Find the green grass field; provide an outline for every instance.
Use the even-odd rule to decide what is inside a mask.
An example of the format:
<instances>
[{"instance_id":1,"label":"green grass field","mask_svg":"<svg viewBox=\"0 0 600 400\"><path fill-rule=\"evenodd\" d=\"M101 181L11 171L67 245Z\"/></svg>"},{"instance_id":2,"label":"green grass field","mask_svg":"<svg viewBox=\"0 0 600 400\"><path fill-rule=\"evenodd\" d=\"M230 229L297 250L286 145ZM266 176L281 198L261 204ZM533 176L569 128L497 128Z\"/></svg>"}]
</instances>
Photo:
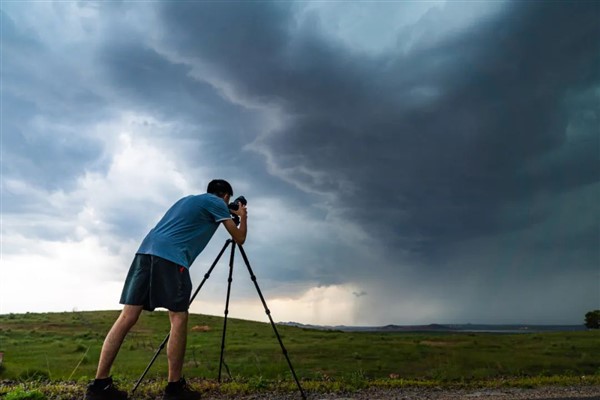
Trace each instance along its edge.
<instances>
[{"instance_id":1,"label":"green grass field","mask_svg":"<svg viewBox=\"0 0 600 400\"><path fill-rule=\"evenodd\" d=\"M549 383L572 382L584 379L600 385L600 331L533 334L432 333L347 333L336 331L317 331L285 326L277 326L299 378L307 385L337 382L341 385L359 386L367 384L467 384L471 382L539 381ZM82 382L93 378L104 336L117 316L117 311L0 315L0 352L5 353L0 373L0 379L29 382L39 380L59 382ZM234 381L260 388L273 382L293 382L289 369L270 324L232 319L228 321L225 359ZM113 375L121 380L133 382L142 372L168 331L168 317L166 312L144 313L124 343L113 370ZM223 318L191 314L185 370L186 376L214 381L218 374ZM163 382L166 376L166 357L164 349L146 378L150 381ZM207 333L190 331L193 326L209 326ZM229 378L224 368L222 377Z\"/></svg>"}]
</instances>

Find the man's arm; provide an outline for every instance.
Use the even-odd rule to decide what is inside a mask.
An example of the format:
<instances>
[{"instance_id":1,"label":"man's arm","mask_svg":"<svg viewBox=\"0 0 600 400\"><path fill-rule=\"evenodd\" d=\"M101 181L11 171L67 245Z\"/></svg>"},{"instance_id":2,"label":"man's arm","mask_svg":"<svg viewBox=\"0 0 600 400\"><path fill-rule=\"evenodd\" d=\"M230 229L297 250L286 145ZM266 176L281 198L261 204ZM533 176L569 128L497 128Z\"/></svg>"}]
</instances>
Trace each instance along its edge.
<instances>
[{"instance_id":1,"label":"man's arm","mask_svg":"<svg viewBox=\"0 0 600 400\"><path fill-rule=\"evenodd\" d=\"M246 238L247 232L247 212L245 206L241 205L238 210L233 212L240 217L240 223L238 228L232 219L223 221L224 224L227 230L230 234L235 242L240 245L244 244Z\"/></svg>"}]
</instances>

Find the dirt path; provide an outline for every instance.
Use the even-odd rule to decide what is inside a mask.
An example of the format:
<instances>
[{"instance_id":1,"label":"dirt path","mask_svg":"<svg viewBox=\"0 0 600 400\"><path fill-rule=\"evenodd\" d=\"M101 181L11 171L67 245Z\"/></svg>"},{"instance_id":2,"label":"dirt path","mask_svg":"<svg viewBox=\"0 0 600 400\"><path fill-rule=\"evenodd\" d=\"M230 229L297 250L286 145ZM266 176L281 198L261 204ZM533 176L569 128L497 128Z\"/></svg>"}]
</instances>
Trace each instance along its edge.
<instances>
[{"instance_id":1,"label":"dirt path","mask_svg":"<svg viewBox=\"0 0 600 400\"><path fill-rule=\"evenodd\" d=\"M307 393L307 400L456 400L460 399L471 400L545 400L600 400L600 386L583 386L581 387L550 387L531 389L474 389L470 390L420 389L371 389L346 394L334 393L330 394L322 393ZM222 400L235 398L241 400L301 400L300 393L289 393L283 394L263 393L253 395L230 397L203 397L207 400Z\"/></svg>"},{"instance_id":2,"label":"dirt path","mask_svg":"<svg viewBox=\"0 0 600 400\"><path fill-rule=\"evenodd\" d=\"M505 388L499 389L445 389L403 388L391 389L371 388L355 392L341 393L307 392L306 396L307 400L600 400L600 385L565 386L553 386L530 389ZM235 394L228 395L212 391L204 391L202 400L302 400L299 391L287 392L265 392L245 395ZM82 400L86 385L72 383L68 384L54 385L50 388L38 383L32 387L32 385L26 385L25 389L39 389L47 395L48 400ZM133 400L160 400L162 396L162 390L154 390L149 393L137 393ZM8 389L15 389L20 386L17 382L0 381L0 392L4 392ZM0 400L4 398L1 394Z\"/></svg>"}]
</instances>

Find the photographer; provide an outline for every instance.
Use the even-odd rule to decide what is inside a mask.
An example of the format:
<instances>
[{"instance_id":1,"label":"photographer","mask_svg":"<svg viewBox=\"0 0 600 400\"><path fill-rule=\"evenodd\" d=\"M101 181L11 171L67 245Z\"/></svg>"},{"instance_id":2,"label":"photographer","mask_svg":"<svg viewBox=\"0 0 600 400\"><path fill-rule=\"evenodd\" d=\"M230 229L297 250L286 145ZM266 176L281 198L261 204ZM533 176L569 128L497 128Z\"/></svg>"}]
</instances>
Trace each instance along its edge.
<instances>
[{"instance_id":1,"label":"photographer","mask_svg":"<svg viewBox=\"0 0 600 400\"><path fill-rule=\"evenodd\" d=\"M127 334L137 321L143 309L152 311L157 307L168 308L171 327L170 336L167 347L168 369L168 383L163 396L163 400L180 399L185 400L200 399L200 394L187 386L182 374L182 369L186 345L189 299L191 294L192 286L188 269L196 258L209 242L221 221L236 243L243 244L247 233L247 214L245 202L236 201L235 207L228 206L233 194L232 186L224 180L214 180L209 183L206 194L187 196L176 202L144 239L134 258L124 285L120 301L125 307L107 335L102 348L96 378L87 388L85 400L109 399L114 400L127 399L127 393L116 388L109 375L111 367L122 343ZM235 223L231 215L235 213Z\"/></svg>"}]
</instances>

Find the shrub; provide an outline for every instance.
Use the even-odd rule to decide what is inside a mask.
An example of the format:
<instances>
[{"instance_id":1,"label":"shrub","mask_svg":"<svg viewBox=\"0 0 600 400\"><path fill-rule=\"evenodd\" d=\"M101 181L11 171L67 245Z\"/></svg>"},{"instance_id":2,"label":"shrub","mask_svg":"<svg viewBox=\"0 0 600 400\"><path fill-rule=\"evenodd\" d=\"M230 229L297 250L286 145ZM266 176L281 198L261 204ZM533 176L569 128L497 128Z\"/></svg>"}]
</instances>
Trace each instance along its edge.
<instances>
[{"instance_id":1,"label":"shrub","mask_svg":"<svg viewBox=\"0 0 600 400\"><path fill-rule=\"evenodd\" d=\"M248 386L256 390L259 390L268 388L268 381L261 376L257 376L259 377L253 377L248 380Z\"/></svg>"},{"instance_id":2,"label":"shrub","mask_svg":"<svg viewBox=\"0 0 600 400\"><path fill-rule=\"evenodd\" d=\"M41 392L37 390L27 391L23 389L19 388L8 393L4 398L4 400L46 400L46 396Z\"/></svg>"},{"instance_id":3,"label":"shrub","mask_svg":"<svg viewBox=\"0 0 600 400\"><path fill-rule=\"evenodd\" d=\"M589 329L600 329L600 310L595 310L589 312L585 314L585 326Z\"/></svg>"}]
</instances>

